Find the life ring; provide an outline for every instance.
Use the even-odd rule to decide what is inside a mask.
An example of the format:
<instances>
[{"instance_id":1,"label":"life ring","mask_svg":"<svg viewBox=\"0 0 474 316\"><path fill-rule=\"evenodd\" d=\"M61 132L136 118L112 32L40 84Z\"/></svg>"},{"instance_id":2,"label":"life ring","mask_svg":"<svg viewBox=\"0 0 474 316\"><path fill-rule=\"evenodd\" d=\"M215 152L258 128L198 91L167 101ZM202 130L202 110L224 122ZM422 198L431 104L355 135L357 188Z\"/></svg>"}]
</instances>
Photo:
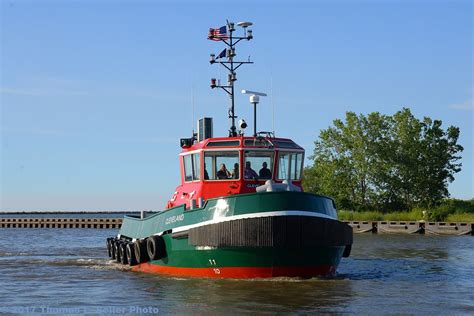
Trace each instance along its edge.
<instances>
[{"instance_id":1,"label":"life ring","mask_svg":"<svg viewBox=\"0 0 474 316\"><path fill-rule=\"evenodd\" d=\"M137 240L133 243L135 255L138 264L143 263L144 263L148 261L149 259L147 251L147 244L146 240L140 241L141 240Z\"/></svg>"},{"instance_id":2,"label":"life ring","mask_svg":"<svg viewBox=\"0 0 474 316\"><path fill-rule=\"evenodd\" d=\"M137 263L134 247L134 244L131 242L126 244L126 250L125 252L127 260L129 265L132 266L136 265Z\"/></svg>"},{"instance_id":3,"label":"life ring","mask_svg":"<svg viewBox=\"0 0 474 316\"><path fill-rule=\"evenodd\" d=\"M162 258L166 257L166 253L165 244L163 237L155 235L156 236L152 236L147 239L147 252L150 259L151 260L158 260Z\"/></svg>"}]
</instances>

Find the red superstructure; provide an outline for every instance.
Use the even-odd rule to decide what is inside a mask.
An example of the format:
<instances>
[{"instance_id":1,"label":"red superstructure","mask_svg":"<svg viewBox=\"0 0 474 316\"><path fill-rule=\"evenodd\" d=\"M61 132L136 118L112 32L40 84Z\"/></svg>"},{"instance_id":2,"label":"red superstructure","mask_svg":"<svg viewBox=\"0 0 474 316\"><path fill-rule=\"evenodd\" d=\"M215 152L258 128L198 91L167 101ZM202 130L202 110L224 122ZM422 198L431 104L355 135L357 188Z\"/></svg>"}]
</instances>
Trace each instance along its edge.
<instances>
[{"instance_id":1,"label":"red superstructure","mask_svg":"<svg viewBox=\"0 0 474 316\"><path fill-rule=\"evenodd\" d=\"M256 192L256 187L263 185L269 180L274 184L285 182L293 185L301 189L301 182L304 154L304 149L289 139L269 137L252 137L238 136L232 137L208 138L198 142L193 141L193 144L182 145L183 150L180 154L181 183L176 189L167 206L169 208L184 204L189 208L199 207L206 199L224 196Z\"/></svg>"},{"instance_id":2,"label":"red superstructure","mask_svg":"<svg viewBox=\"0 0 474 316\"><path fill-rule=\"evenodd\" d=\"M211 29L209 36L210 40L222 42L227 47L219 54L210 54L210 64L219 64L228 70L227 83L212 77L210 84L211 89L220 89L226 92L229 96L230 103L229 112L230 125L228 137L213 137L212 118L203 118L199 120L197 132L192 138L181 138L181 146L183 150L180 154L181 184L177 187L167 206L169 208L185 204L189 208L201 207L206 199L239 194L256 192L256 188L263 185L259 190L292 190L301 191L301 180L304 152L302 148L289 139L275 138L274 133L266 132L257 133L257 106L260 96L266 96L266 93L247 90L242 90L242 93L248 94L254 109L253 122L253 137L244 136L244 132L247 125L244 120L240 120L237 129L235 110L235 82L237 78L236 70L244 64L252 64L250 57L246 60L235 60L237 55L235 46L242 41L249 41L253 39L252 30L248 29L252 22L240 22L236 25L243 29L243 36L235 36L235 24L227 21L227 25L217 29Z\"/></svg>"}]
</instances>

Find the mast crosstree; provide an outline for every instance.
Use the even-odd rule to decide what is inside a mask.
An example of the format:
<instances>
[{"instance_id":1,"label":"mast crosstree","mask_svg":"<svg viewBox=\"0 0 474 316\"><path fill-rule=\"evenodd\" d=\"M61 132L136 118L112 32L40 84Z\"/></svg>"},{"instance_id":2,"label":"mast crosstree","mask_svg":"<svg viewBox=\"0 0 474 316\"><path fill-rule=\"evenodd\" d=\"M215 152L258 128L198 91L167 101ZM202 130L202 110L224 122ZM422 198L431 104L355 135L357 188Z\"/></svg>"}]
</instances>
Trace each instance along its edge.
<instances>
[{"instance_id":1,"label":"mast crosstree","mask_svg":"<svg viewBox=\"0 0 474 316\"><path fill-rule=\"evenodd\" d=\"M226 85L221 85L220 81L215 78L211 78L211 89L220 88L228 94L230 98L230 105L228 113L230 121L229 137L233 137L237 136L237 132L235 124L235 120L237 117L235 114L235 97L234 82L237 80L236 71L239 67L245 64L254 64L250 60L250 56L247 61L235 61L236 51L235 47L240 41L253 39L253 31L247 28L253 24L250 22L240 22L236 25L243 28L243 36L234 36L235 28L234 23L227 21L226 26L215 29L211 28L209 31L208 39L225 43L227 47L217 56L214 54L210 54L210 64L219 64L228 70L227 83ZM219 60L225 58L227 60Z\"/></svg>"}]
</instances>

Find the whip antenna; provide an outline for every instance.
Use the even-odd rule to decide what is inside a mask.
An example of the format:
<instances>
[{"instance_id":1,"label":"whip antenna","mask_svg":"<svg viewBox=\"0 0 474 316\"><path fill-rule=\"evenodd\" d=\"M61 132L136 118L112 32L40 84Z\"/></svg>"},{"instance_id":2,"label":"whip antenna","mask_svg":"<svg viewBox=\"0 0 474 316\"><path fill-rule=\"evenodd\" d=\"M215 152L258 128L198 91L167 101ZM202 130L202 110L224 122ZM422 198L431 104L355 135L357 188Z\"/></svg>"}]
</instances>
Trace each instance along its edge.
<instances>
[{"instance_id":1,"label":"whip antenna","mask_svg":"<svg viewBox=\"0 0 474 316\"><path fill-rule=\"evenodd\" d=\"M270 92L271 96L272 114L272 129L273 135L275 138L275 108L274 104L273 89L273 76L271 73L271 90Z\"/></svg>"},{"instance_id":2,"label":"whip antenna","mask_svg":"<svg viewBox=\"0 0 474 316\"><path fill-rule=\"evenodd\" d=\"M194 135L194 128L195 112L195 103L194 86L194 81L193 81L191 89L192 91L191 96L192 100L192 123L191 121L193 133Z\"/></svg>"}]
</instances>

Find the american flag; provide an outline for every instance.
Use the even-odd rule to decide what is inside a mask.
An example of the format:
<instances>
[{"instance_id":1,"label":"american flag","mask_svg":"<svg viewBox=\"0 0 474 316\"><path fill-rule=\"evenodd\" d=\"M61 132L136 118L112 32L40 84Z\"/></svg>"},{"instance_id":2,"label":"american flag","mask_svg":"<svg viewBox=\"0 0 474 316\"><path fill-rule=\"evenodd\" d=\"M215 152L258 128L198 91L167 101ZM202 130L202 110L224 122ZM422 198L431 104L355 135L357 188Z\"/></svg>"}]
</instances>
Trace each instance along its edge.
<instances>
[{"instance_id":1,"label":"american flag","mask_svg":"<svg viewBox=\"0 0 474 316\"><path fill-rule=\"evenodd\" d=\"M219 28L210 28L209 30L208 39L211 40L215 41L219 41L222 39L226 39L228 38L227 33L227 27L225 26L223 26Z\"/></svg>"}]
</instances>

